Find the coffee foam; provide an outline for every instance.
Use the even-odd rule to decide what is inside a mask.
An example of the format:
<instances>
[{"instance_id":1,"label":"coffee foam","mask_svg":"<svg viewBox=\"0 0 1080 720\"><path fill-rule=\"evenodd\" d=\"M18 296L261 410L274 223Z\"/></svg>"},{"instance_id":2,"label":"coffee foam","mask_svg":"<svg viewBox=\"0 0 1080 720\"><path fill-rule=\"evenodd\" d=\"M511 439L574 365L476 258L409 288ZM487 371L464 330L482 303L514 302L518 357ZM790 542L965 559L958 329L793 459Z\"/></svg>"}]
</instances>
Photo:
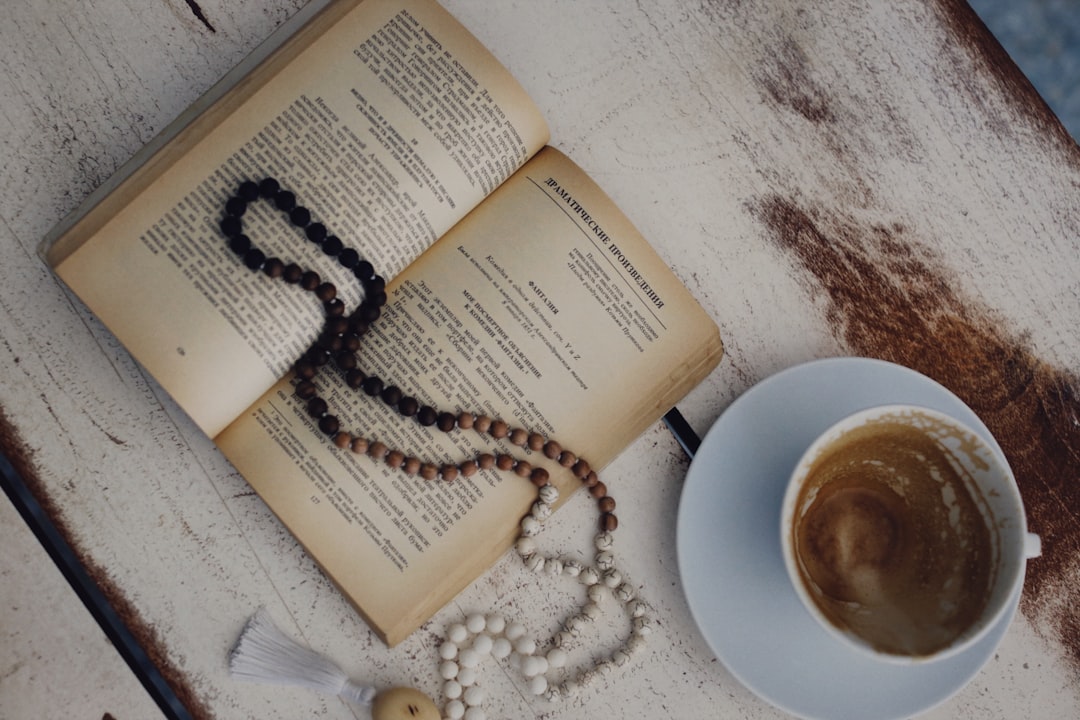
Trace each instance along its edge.
<instances>
[{"instance_id":1,"label":"coffee foam","mask_svg":"<svg viewBox=\"0 0 1080 720\"><path fill-rule=\"evenodd\" d=\"M985 504L968 473L955 459L955 453L973 452L970 440L930 417L916 413L917 428L910 412L903 418L884 415L850 431L813 458L799 495L792 536L800 577L816 605L831 623L862 638L878 651L905 656L926 656L951 644L975 623L987 604L997 567L997 539Z\"/></svg>"}]
</instances>

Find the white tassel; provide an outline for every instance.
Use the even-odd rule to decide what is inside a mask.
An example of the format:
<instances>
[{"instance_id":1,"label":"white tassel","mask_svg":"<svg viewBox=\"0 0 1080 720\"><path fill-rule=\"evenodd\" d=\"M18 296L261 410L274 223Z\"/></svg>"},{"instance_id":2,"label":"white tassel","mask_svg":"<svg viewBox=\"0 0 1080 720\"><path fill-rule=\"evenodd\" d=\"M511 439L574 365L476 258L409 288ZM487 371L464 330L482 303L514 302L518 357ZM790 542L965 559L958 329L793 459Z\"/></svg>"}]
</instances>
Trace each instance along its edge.
<instances>
[{"instance_id":1,"label":"white tassel","mask_svg":"<svg viewBox=\"0 0 1080 720\"><path fill-rule=\"evenodd\" d=\"M230 674L239 679L267 684L300 686L326 694L339 696L361 705L370 706L376 694L376 688L354 683L330 660L310 649L301 645L283 633L274 623L265 609L261 607L248 621L230 654L229 663Z\"/></svg>"}]
</instances>

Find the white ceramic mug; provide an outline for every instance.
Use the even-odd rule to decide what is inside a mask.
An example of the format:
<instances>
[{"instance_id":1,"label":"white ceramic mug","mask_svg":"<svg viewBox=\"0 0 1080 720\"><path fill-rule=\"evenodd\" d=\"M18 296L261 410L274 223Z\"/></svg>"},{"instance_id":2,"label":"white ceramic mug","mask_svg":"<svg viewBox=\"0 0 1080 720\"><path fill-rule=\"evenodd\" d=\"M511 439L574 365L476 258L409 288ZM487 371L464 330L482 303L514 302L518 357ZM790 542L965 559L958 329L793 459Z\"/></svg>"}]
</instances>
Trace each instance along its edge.
<instances>
[{"instance_id":1,"label":"white ceramic mug","mask_svg":"<svg viewBox=\"0 0 1080 720\"><path fill-rule=\"evenodd\" d=\"M811 444L794 468L783 501L780 526L782 552L791 583L807 611L834 637L877 658L897 662L928 662L961 652L984 636L1013 606L1025 574L1026 560L1040 554L1040 538L1028 532L1022 500L1010 467L998 449L964 424L940 412L912 405L888 405L860 411L834 424Z\"/></svg>"}]
</instances>

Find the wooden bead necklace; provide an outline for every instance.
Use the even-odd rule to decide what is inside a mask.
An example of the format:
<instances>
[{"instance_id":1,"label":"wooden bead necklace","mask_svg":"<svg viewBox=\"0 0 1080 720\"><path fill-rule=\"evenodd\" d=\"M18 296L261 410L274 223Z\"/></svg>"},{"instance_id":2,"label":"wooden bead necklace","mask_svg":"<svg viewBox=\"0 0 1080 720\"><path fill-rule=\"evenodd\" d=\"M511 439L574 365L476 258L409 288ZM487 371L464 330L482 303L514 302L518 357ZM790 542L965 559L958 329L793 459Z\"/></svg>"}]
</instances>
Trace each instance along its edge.
<instances>
[{"instance_id":1,"label":"wooden bead necklace","mask_svg":"<svg viewBox=\"0 0 1080 720\"><path fill-rule=\"evenodd\" d=\"M613 532L618 525L614 501L590 464L552 439L485 414L442 411L422 403L395 384L361 370L357 354L363 337L378 319L387 300L384 279L377 274L371 263L333 234L272 177L258 182L244 181L226 202L219 226L230 248L248 269L312 292L322 304L327 319L319 336L294 365L294 394L305 403L306 412L336 447L362 455L423 480L449 482L487 470L497 469L529 480L537 489L537 499L521 521L516 551L530 571L575 578L587 588L587 601L565 620L544 653L518 623L508 623L499 616L470 615L463 624L451 626L440 650L446 718L480 720L483 693L475 683L478 664L486 657L508 658L521 669L531 691L553 701L572 694L625 663L642 647L652 625L646 606L616 568L612 552ZM444 432L466 430L536 452L557 463L584 484L597 505L599 520L592 565L539 552L535 538L560 496L547 470L507 452L483 453L457 463L431 463L365 435L344 431L314 382L323 367L336 367L349 387L386 404L404 417ZM356 278L363 293L359 305L348 315L335 285L325 281L314 271L266 254L244 233L243 218L250 203L265 199L287 216L289 224ZM600 613L600 603L607 594L613 597L629 614L632 631L622 646L585 669L556 683L547 673L566 665L566 652Z\"/></svg>"}]
</instances>

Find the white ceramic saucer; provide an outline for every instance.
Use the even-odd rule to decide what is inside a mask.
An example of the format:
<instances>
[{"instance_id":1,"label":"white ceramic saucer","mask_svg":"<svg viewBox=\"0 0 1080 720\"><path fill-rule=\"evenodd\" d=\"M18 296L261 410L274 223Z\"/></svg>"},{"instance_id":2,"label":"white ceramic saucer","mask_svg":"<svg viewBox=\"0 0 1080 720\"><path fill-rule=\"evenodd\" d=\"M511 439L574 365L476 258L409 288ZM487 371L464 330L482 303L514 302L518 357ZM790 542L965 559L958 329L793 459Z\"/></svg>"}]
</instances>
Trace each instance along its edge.
<instances>
[{"instance_id":1,"label":"white ceramic saucer","mask_svg":"<svg viewBox=\"0 0 1080 720\"><path fill-rule=\"evenodd\" d=\"M958 397L928 377L891 363L861 358L837 358L811 362L785 370L757 384L731 404L705 436L689 468L679 506L677 525L677 554L682 583L693 616L707 643L731 674L761 698L798 717L837 720L887 720L911 717L944 701L965 685L992 655L1015 614L1019 593L1003 618L980 642L958 655L931 663L903 666L873 659L829 636L802 607L786 575L779 542L779 511L788 476L804 449L832 423L860 409L890 403L918 404L946 413L968 425L1001 451L984 424Z\"/></svg>"}]
</instances>

